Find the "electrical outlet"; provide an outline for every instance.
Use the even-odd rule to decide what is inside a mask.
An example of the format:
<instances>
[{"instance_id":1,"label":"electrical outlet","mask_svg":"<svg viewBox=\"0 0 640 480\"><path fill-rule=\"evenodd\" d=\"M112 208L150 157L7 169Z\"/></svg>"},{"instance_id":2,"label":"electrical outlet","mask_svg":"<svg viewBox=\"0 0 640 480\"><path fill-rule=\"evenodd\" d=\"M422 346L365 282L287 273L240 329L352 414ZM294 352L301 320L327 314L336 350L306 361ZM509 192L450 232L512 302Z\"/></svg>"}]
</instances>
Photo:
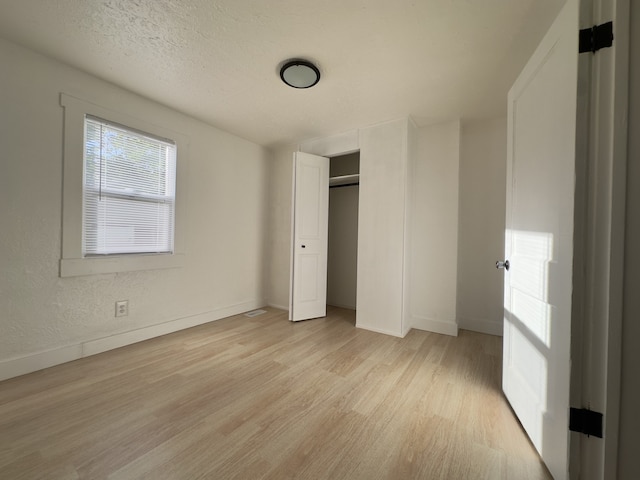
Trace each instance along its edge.
<instances>
[{"instance_id":1,"label":"electrical outlet","mask_svg":"<svg viewBox=\"0 0 640 480\"><path fill-rule=\"evenodd\" d=\"M122 301L117 301L115 304L115 317L129 316L128 315L128 300L124 300Z\"/></svg>"}]
</instances>

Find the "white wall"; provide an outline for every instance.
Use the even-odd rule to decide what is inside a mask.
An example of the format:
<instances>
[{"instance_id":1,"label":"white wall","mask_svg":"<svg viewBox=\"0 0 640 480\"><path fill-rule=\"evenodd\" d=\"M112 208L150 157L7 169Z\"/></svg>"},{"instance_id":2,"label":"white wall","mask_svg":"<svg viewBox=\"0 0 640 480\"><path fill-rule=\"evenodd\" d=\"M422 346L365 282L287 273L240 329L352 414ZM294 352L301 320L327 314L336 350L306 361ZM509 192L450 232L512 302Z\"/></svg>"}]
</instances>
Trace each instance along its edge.
<instances>
[{"instance_id":1,"label":"white wall","mask_svg":"<svg viewBox=\"0 0 640 480\"><path fill-rule=\"evenodd\" d=\"M268 224L267 277L266 287L268 304L277 308L288 310L289 306L291 240L291 220L293 168L293 152L298 149L294 146L284 146L272 151L272 159L269 165L269 183Z\"/></svg>"},{"instance_id":2,"label":"white wall","mask_svg":"<svg viewBox=\"0 0 640 480\"><path fill-rule=\"evenodd\" d=\"M268 152L263 148L10 43L0 40L0 62L2 66L2 88L0 92L0 205L0 376L4 378L146 338L262 306L266 300L264 261L266 240ZM184 135L189 141L187 192L188 202L186 264L183 268L64 278L57 276L61 250L61 219L63 112L59 102L61 91L127 113ZM129 317L114 318L114 301L129 299Z\"/></svg>"},{"instance_id":3,"label":"white wall","mask_svg":"<svg viewBox=\"0 0 640 480\"><path fill-rule=\"evenodd\" d=\"M405 216L408 145L408 118L364 128L359 131L360 154L360 181L358 247L357 294L356 325L361 328L402 337L409 330L403 328L405 240Z\"/></svg>"},{"instance_id":4,"label":"white wall","mask_svg":"<svg viewBox=\"0 0 640 480\"><path fill-rule=\"evenodd\" d=\"M506 196L506 117L463 124L461 137L459 219L457 317L460 328L498 335L502 335L503 315L503 272L495 269L495 261L504 257L505 202Z\"/></svg>"},{"instance_id":5,"label":"white wall","mask_svg":"<svg viewBox=\"0 0 640 480\"><path fill-rule=\"evenodd\" d=\"M458 226L458 183L460 156L460 122L456 121L422 128L417 130L417 151L411 161L409 231L410 237L407 263L409 270L408 279L409 283L408 322L414 328L452 335L457 335L456 310L456 297Z\"/></svg>"}]
</instances>

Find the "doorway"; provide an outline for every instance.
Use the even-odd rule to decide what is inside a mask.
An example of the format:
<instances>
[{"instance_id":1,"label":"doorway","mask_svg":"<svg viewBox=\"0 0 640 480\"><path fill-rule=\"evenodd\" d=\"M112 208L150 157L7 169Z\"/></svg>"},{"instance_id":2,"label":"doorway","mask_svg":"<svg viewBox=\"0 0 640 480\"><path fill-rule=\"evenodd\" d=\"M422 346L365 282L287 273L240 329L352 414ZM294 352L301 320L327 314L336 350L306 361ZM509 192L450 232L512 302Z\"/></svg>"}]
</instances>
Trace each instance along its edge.
<instances>
[{"instance_id":1,"label":"doorway","mask_svg":"<svg viewBox=\"0 0 640 480\"><path fill-rule=\"evenodd\" d=\"M356 311L357 285L358 220L359 190L359 175L360 153L355 152L330 158L329 203L327 280L327 305Z\"/></svg>"}]
</instances>

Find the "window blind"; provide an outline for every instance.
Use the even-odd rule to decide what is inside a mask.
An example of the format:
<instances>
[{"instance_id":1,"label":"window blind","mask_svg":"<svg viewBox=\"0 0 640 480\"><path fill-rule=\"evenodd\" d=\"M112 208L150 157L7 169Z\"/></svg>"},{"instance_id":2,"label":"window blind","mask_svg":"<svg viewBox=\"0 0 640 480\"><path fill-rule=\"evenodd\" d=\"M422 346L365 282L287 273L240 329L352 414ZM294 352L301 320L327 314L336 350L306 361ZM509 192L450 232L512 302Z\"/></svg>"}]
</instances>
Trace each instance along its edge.
<instances>
[{"instance_id":1,"label":"window blind","mask_svg":"<svg viewBox=\"0 0 640 480\"><path fill-rule=\"evenodd\" d=\"M176 173L176 147L174 142L141 132L91 116L85 116L83 208L83 256L140 253L173 253Z\"/></svg>"}]
</instances>

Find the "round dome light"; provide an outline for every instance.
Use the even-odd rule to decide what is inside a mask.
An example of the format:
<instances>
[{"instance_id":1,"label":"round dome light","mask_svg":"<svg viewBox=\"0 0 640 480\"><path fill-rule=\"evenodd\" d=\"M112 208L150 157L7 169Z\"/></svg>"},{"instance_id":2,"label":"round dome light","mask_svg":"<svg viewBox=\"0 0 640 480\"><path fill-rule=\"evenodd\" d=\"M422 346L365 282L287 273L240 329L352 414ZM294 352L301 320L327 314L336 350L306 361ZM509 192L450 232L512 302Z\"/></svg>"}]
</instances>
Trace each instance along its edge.
<instances>
[{"instance_id":1,"label":"round dome light","mask_svg":"<svg viewBox=\"0 0 640 480\"><path fill-rule=\"evenodd\" d=\"M280 76L284 83L294 88L303 89L311 87L318 83L320 79L320 73L317 67L310 62L303 60L293 60L284 64L280 70Z\"/></svg>"}]
</instances>

